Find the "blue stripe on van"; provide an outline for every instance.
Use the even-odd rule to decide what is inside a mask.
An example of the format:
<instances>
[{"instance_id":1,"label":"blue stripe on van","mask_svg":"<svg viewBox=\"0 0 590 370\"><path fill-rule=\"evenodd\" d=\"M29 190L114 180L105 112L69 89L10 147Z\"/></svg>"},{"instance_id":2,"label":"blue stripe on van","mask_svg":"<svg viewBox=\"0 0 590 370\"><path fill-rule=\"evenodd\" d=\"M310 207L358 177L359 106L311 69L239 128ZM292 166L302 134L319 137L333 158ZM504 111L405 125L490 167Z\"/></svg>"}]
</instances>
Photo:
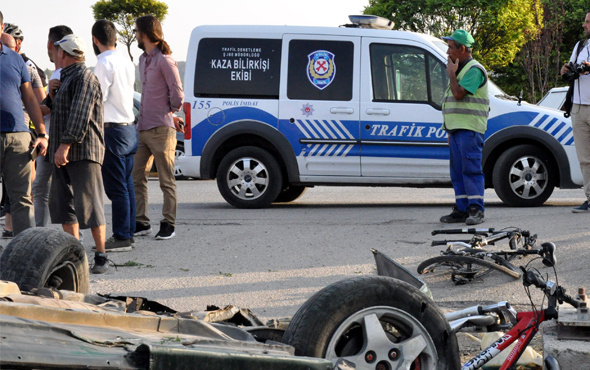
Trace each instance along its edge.
<instances>
[{"instance_id":1,"label":"blue stripe on van","mask_svg":"<svg viewBox=\"0 0 590 370\"><path fill-rule=\"evenodd\" d=\"M560 122L557 126L551 133L552 136L554 136L565 126L565 122Z\"/></svg>"},{"instance_id":2,"label":"blue stripe on van","mask_svg":"<svg viewBox=\"0 0 590 370\"><path fill-rule=\"evenodd\" d=\"M563 142L563 141L567 136L571 134L573 130L572 129L571 127L568 127L564 133L557 139L560 143Z\"/></svg>"},{"instance_id":3,"label":"blue stripe on van","mask_svg":"<svg viewBox=\"0 0 590 370\"><path fill-rule=\"evenodd\" d=\"M224 125L239 121L250 120L266 123L278 129L289 141L296 155L313 156L359 156L361 144L341 143L330 144L330 140L361 140L361 134L358 130L366 124L376 124L372 121L348 121L312 119L300 119L292 123L287 120L281 120L269 113L258 108L245 106L225 109L203 120L192 127L192 147L194 155L199 155L208 139ZM574 143L571 127L567 127L564 132L560 133L567 124L566 120L548 114L531 111L522 111L503 114L489 119L486 138L501 130L511 126L524 125L532 126L549 133L561 144L566 146ZM409 143L394 150L386 150L382 155L389 156L419 158L444 158L448 149L444 147L434 148L415 148L411 142L426 143L440 142L440 138L410 137L407 134L389 138L389 139ZM376 145L363 145L363 155L370 156L380 156L379 151L383 150L378 141L385 138L375 135ZM322 143L306 144L300 143L299 139L317 139L327 141ZM420 123L420 126L438 127L441 123L431 122L429 123ZM386 122L390 126L407 124L407 122ZM362 140L368 140L372 139L363 135Z\"/></svg>"}]
</instances>

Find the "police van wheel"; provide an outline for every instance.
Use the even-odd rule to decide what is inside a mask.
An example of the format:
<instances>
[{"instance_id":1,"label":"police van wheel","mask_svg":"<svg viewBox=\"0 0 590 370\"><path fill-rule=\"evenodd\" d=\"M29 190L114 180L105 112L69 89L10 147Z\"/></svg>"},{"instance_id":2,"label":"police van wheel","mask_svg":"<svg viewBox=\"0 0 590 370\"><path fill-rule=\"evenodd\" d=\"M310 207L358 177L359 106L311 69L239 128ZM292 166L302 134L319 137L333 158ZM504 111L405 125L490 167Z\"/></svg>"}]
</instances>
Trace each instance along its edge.
<instances>
[{"instance_id":1,"label":"police van wheel","mask_svg":"<svg viewBox=\"0 0 590 370\"><path fill-rule=\"evenodd\" d=\"M238 208L260 208L268 206L279 196L283 186L281 169L276 159L266 150L256 147L242 147L233 150L224 157L219 166L217 173L217 183L219 191L225 200L231 205Z\"/></svg>"},{"instance_id":2,"label":"police van wheel","mask_svg":"<svg viewBox=\"0 0 590 370\"><path fill-rule=\"evenodd\" d=\"M279 194L277 198L274 202L279 203L286 203L291 202L297 199L305 192L307 188L304 186L292 186L292 185L283 189Z\"/></svg>"},{"instance_id":3,"label":"police van wheel","mask_svg":"<svg viewBox=\"0 0 590 370\"><path fill-rule=\"evenodd\" d=\"M507 150L499 157L494 167L493 172L492 180L494 188L499 198L505 203L511 206L527 207L538 206L542 205L551 195L555 186L554 180L555 176L553 162L550 156L546 152L535 146L531 145L518 145Z\"/></svg>"},{"instance_id":4,"label":"police van wheel","mask_svg":"<svg viewBox=\"0 0 590 370\"><path fill-rule=\"evenodd\" d=\"M381 276L364 276L342 280L326 287L318 292L302 305L293 317L283 336L283 342L294 346L296 355L325 358L339 364L354 363L357 369L391 369L395 368L416 369L460 369L460 360L456 336L452 334L447 320L434 302L416 288L407 283L397 279Z\"/></svg>"},{"instance_id":5,"label":"police van wheel","mask_svg":"<svg viewBox=\"0 0 590 370\"><path fill-rule=\"evenodd\" d=\"M81 293L89 293L89 269L87 255L80 241L68 234L60 230L45 228L30 228L18 234L6 247L0 257L0 280L12 281L17 284L22 291L29 291L35 288L53 288L63 290L69 290Z\"/></svg>"}]
</instances>

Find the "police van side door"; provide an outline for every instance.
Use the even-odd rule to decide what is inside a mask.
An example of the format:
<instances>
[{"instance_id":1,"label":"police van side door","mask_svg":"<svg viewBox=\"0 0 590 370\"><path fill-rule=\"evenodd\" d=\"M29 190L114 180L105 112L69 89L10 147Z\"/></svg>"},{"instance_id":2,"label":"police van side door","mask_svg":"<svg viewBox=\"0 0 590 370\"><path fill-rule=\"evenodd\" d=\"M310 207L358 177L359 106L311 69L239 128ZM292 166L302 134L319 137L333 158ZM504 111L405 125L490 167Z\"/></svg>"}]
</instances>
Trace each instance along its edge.
<instances>
[{"instance_id":1,"label":"police van side door","mask_svg":"<svg viewBox=\"0 0 590 370\"><path fill-rule=\"evenodd\" d=\"M302 181L315 181L338 182L337 176L360 177L359 113L359 95L360 37L302 34L286 34L283 38L283 45L279 110L279 129L289 140L295 152Z\"/></svg>"},{"instance_id":2,"label":"police van side door","mask_svg":"<svg viewBox=\"0 0 590 370\"><path fill-rule=\"evenodd\" d=\"M439 53L414 40L370 38L362 38L362 62L367 79L361 87L361 145L362 155L361 164L363 176L390 177L392 182L449 182L448 158L449 154L446 133L441 129L442 121L442 97L448 84L446 66L442 61Z\"/></svg>"}]
</instances>

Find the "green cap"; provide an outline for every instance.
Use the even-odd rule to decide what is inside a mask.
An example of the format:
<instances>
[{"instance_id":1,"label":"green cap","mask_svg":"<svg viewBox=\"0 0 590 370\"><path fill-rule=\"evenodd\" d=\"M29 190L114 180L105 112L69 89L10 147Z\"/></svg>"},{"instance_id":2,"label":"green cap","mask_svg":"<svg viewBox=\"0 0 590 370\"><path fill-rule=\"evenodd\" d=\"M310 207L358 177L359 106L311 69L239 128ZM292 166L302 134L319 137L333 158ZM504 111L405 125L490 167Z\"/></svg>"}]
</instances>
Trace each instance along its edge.
<instances>
[{"instance_id":1,"label":"green cap","mask_svg":"<svg viewBox=\"0 0 590 370\"><path fill-rule=\"evenodd\" d=\"M470 47L474 44L474 39L470 33L464 30L457 30L449 37L443 37L444 40L452 40L466 47Z\"/></svg>"}]
</instances>

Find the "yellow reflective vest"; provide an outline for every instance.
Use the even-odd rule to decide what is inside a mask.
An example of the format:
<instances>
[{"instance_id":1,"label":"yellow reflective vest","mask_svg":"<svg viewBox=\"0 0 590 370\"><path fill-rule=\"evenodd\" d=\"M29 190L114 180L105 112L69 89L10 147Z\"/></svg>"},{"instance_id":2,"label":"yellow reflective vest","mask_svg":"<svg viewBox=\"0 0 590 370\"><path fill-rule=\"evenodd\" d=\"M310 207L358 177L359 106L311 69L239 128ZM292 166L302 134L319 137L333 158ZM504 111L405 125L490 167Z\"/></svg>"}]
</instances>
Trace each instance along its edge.
<instances>
[{"instance_id":1,"label":"yellow reflective vest","mask_svg":"<svg viewBox=\"0 0 590 370\"><path fill-rule=\"evenodd\" d=\"M456 100L453 95L449 84L443 98L443 103L442 107L444 120L443 129L448 130L465 129L478 132L484 134L487 128L487 122L489 111L488 78L484 67L475 60L471 60L463 68L457 77L458 83L471 68L479 68L484 74L485 81L483 86L477 89L476 93L472 95L468 94L460 100Z\"/></svg>"}]
</instances>

